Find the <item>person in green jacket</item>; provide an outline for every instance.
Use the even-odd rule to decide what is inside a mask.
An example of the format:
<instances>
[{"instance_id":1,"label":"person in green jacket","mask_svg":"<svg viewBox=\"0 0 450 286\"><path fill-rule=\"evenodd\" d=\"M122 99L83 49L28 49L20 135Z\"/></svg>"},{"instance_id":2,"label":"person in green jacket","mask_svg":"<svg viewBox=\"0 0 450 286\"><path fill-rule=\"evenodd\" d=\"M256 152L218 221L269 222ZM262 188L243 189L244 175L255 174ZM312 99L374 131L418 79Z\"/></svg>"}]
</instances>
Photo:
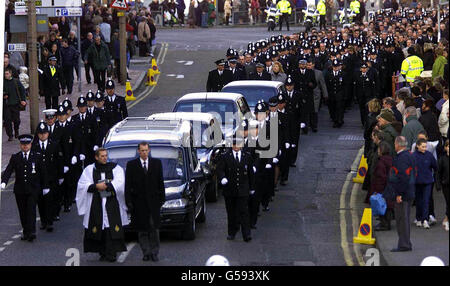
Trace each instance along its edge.
<instances>
[{"instance_id":1,"label":"person in green jacket","mask_svg":"<svg viewBox=\"0 0 450 286\"><path fill-rule=\"evenodd\" d=\"M106 71L108 67L111 67L111 58L108 46L103 42L101 40L100 36L96 36L94 40L95 45L92 45L87 49L86 54L87 54L85 64L89 64L93 69L95 81L96 81L98 86L98 90L105 91L105 83Z\"/></svg>"},{"instance_id":2,"label":"person in green jacket","mask_svg":"<svg viewBox=\"0 0 450 286\"><path fill-rule=\"evenodd\" d=\"M403 128L400 136L404 136L407 140L407 144L408 143L407 147L410 151L412 145L416 142L417 136L421 131L425 131L423 126L418 120L417 113L417 109L413 106L409 106L411 107L406 108L405 119L406 123Z\"/></svg>"},{"instance_id":3,"label":"person in green jacket","mask_svg":"<svg viewBox=\"0 0 450 286\"><path fill-rule=\"evenodd\" d=\"M18 138L19 134L20 118L20 106L26 106L25 90L23 86L18 79L13 78L13 72L11 68L6 68L4 72L3 93L3 117L5 124L5 130L8 137L8 141L13 141L13 136L12 125L14 125L15 138Z\"/></svg>"},{"instance_id":4,"label":"person in green jacket","mask_svg":"<svg viewBox=\"0 0 450 286\"><path fill-rule=\"evenodd\" d=\"M441 76L444 77L444 68L448 61L447 58L448 54L447 51L442 48L438 47L435 51L436 56L437 56L433 65L432 70L432 78L433 80L437 77Z\"/></svg>"},{"instance_id":5,"label":"person in green jacket","mask_svg":"<svg viewBox=\"0 0 450 286\"><path fill-rule=\"evenodd\" d=\"M397 131L396 131L392 125L392 122L396 121L392 111L388 109L382 109L380 113L377 117L378 123L378 129L381 130L383 138L388 143L391 148L392 154L395 154L395 139L398 135Z\"/></svg>"},{"instance_id":6,"label":"person in green jacket","mask_svg":"<svg viewBox=\"0 0 450 286\"><path fill-rule=\"evenodd\" d=\"M216 17L215 12L215 8L214 1L209 1L208 10L208 25L212 27L215 20ZM213 18L212 16L213 14Z\"/></svg>"}]
</instances>

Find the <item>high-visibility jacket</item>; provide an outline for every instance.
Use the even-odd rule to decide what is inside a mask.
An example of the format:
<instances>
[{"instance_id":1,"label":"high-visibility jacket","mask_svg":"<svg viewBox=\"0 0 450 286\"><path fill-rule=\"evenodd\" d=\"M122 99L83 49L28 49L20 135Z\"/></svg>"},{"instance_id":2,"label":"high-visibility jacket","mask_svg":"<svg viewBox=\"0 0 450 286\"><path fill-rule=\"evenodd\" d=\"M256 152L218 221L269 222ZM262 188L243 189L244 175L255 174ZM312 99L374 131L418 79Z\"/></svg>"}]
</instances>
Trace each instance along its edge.
<instances>
[{"instance_id":1,"label":"high-visibility jacket","mask_svg":"<svg viewBox=\"0 0 450 286\"><path fill-rule=\"evenodd\" d=\"M326 6L323 0L320 0L317 5L317 9L320 15L326 15Z\"/></svg>"},{"instance_id":2,"label":"high-visibility jacket","mask_svg":"<svg viewBox=\"0 0 450 286\"><path fill-rule=\"evenodd\" d=\"M419 76L424 69L423 65L423 61L417 56L413 55L413 56L408 57L404 60L403 61L401 67L401 74L404 75L407 82L414 82L415 78Z\"/></svg>"},{"instance_id":3,"label":"high-visibility jacket","mask_svg":"<svg viewBox=\"0 0 450 286\"><path fill-rule=\"evenodd\" d=\"M360 12L360 2L357 0L355 0L350 3L350 8L355 14L359 14Z\"/></svg>"},{"instance_id":4,"label":"high-visibility jacket","mask_svg":"<svg viewBox=\"0 0 450 286\"><path fill-rule=\"evenodd\" d=\"M287 13L290 15L292 11L291 6L289 1L285 0L282 0L278 2L276 6L280 11L280 12L284 14Z\"/></svg>"}]
</instances>

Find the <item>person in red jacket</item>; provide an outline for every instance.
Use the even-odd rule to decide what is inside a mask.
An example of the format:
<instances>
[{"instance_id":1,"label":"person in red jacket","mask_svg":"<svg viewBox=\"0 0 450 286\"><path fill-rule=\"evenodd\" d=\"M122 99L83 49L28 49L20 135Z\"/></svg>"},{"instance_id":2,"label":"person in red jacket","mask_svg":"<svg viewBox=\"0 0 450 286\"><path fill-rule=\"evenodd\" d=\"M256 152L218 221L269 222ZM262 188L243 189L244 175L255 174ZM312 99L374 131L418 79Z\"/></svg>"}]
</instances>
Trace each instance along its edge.
<instances>
[{"instance_id":1,"label":"person in red jacket","mask_svg":"<svg viewBox=\"0 0 450 286\"><path fill-rule=\"evenodd\" d=\"M370 192L383 194L385 187L386 187L389 174L389 171L392 166L393 159L391 155L391 150L390 145L386 142L380 142L378 149L378 154L379 158L376 165L371 182ZM378 231L390 230L391 226L391 222L394 205L393 201L387 200L387 209L385 215L380 216L380 223L374 229Z\"/></svg>"}]
</instances>

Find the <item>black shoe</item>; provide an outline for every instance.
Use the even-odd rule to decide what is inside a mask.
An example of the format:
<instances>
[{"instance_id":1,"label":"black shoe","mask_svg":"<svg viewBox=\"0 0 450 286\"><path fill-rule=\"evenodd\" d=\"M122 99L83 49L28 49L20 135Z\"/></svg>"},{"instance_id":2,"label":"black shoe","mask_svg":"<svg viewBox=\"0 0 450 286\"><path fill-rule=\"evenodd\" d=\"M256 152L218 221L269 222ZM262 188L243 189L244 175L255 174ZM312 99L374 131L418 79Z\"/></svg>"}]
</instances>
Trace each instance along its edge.
<instances>
[{"instance_id":1,"label":"black shoe","mask_svg":"<svg viewBox=\"0 0 450 286\"><path fill-rule=\"evenodd\" d=\"M106 257L106 259L108 262L112 262L110 263L116 262L117 258L116 260L116 256L112 256L110 257Z\"/></svg>"},{"instance_id":2,"label":"black shoe","mask_svg":"<svg viewBox=\"0 0 450 286\"><path fill-rule=\"evenodd\" d=\"M314 128L312 129L313 133L317 133L318 131L318 129L316 128Z\"/></svg>"},{"instance_id":3,"label":"black shoe","mask_svg":"<svg viewBox=\"0 0 450 286\"><path fill-rule=\"evenodd\" d=\"M143 257L143 261L149 261L150 259L150 255L144 255Z\"/></svg>"},{"instance_id":4,"label":"black shoe","mask_svg":"<svg viewBox=\"0 0 450 286\"><path fill-rule=\"evenodd\" d=\"M295 169L296 165L294 162L294 164L290 164L290 167L294 167Z\"/></svg>"},{"instance_id":5,"label":"black shoe","mask_svg":"<svg viewBox=\"0 0 450 286\"><path fill-rule=\"evenodd\" d=\"M55 216L54 219L54 221L59 221L60 219L60 217L59 216Z\"/></svg>"},{"instance_id":6,"label":"black shoe","mask_svg":"<svg viewBox=\"0 0 450 286\"><path fill-rule=\"evenodd\" d=\"M47 225L45 224L41 224L40 229L43 230L47 228Z\"/></svg>"},{"instance_id":7,"label":"black shoe","mask_svg":"<svg viewBox=\"0 0 450 286\"><path fill-rule=\"evenodd\" d=\"M342 121L338 124L338 128L341 128L344 124L344 122Z\"/></svg>"},{"instance_id":8,"label":"black shoe","mask_svg":"<svg viewBox=\"0 0 450 286\"><path fill-rule=\"evenodd\" d=\"M9 138L8 136L8 141L13 141L13 137L11 135Z\"/></svg>"},{"instance_id":9,"label":"black shoe","mask_svg":"<svg viewBox=\"0 0 450 286\"><path fill-rule=\"evenodd\" d=\"M105 261L106 259L107 258L103 255L100 255L99 261Z\"/></svg>"},{"instance_id":10,"label":"black shoe","mask_svg":"<svg viewBox=\"0 0 450 286\"><path fill-rule=\"evenodd\" d=\"M17 131L15 131L15 134L14 138L18 139L19 135L19 132Z\"/></svg>"},{"instance_id":11,"label":"black shoe","mask_svg":"<svg viewBox=\"0 0 450 286\"><path fill-rule=\"evenodd\" d=\"M65 213L67 213L71 211L70 207L65 207L64 210Z\"/></svg>"},{"instance_id":12,"label":"black shoe","mask_svg":"<svg viewBox=\"0 0 450 286\"><path fill-rule=\"evenodd\" d=\"M340 125L339 124L335 122L332 127L332 128L336 128Z\"/></svg>"},{"instance_id":13,"label":"black shoe","mask_svg":"<svg viewBox=\"0 0 450 286\"><path fill-rule=\"evenodd\" d=\"M251 229L257 229L256 225L251 225Z\"/></svg>"},{"instance_id":14,"label":"black shoe","mask_svg":"<svg viewBox=\"0 0 450 286\"><path fill-rule=\"evenodd\" d=\"M245 242L250 242L252 239L250 236L245 238L244 239Z\"/></svg>"},{"instance_id":15,"label":"black shoe","mask_svg":"<svg viewBox=\"0 0 450 286\"><path fill-rule=\"evenodd\" d=\"M36 239L36 235L34 234L32 234L28 236L28 240L29 242L33 242L34 239Z\"/></svg>"},{"instance_id":16,"label":"black shoe","mask_svg":"<svg viewBox=\"0 0 450 286\"><path fill-rule=\"evenodd\" d=\"M412 248L395 248L391 249L391 252L403 252L412 251Z\"/></svg>"},{"instance_id":17,"label":"black shoe","mask_svg":"<svg viewBox=\"0 0 450 286\"><path fill-rule=\"evenodd\" d=\"M21 238L22 241L27 240L28 240L29 236L27 235L22 235Z\"/></svg>"},{"instance_id":18,"label":"black shoe","mask_svg":"<svg viewBox=\"0 0 450 286\"><path fill-rule=\"evenodd\" d=\"M53 225L48 225L46 229L47 232L53 232L53 228L54 230Z\"/></svg>"},{"instance_id":19,"label":"black shoe","mask_svg":"<svg viewBox=\"0 0 450 286\"><path fill-rule=\"evenodd\" d=\"M156 254L152 254L151 256L151 260L155 262L158 262L159 260L158 255Z\"/></svg>"},{"instance_id":20,"label":"black shoe","mask_svg":"<svg viewBox=\"0 0 450 286\"><path fill-rule=\"evenodd\" d=\"M263 207L263 211L266 212L270 210L271 209L267 206L265 207Z\"/></svg>"},{"instance_id":21,"label":"black shoe","mask_svg":"<svg viewBox=\"0 0 450 286\"><path fill-rule=\"evenodd\" d=\"M87 84L91 84L91 81L87 81Z\"/></svg>"},{"instance_id":22,"label":"black shoe","mask_svg":"<svg viewBox=\"0 0 450 286\"><path fill-rule=\"evenodd\" d=\"M235 239L235 235L228 235L227 238L227 240L234 240Z\"/></svg>"},{"instance_id":23,"label":"black shoe","mask_svg":"<svg viewBox=\"0 0 450 286\"><path fill-rule=\"evenodd\" d=\"M282 181L281 180L280 185L285 186L287 185L287 181Z\"/></svg>"},{"instance_id":24,"label":"black shoe","mask_svg":"<svg viewBox=\"0 0 450 286\"><path fill-rule=\"evenodd\" d=\"M302 129L302 134L306 135L307 133L308 135L308 131L306 126L305 128Z\"/></svg>"}]
</instances>

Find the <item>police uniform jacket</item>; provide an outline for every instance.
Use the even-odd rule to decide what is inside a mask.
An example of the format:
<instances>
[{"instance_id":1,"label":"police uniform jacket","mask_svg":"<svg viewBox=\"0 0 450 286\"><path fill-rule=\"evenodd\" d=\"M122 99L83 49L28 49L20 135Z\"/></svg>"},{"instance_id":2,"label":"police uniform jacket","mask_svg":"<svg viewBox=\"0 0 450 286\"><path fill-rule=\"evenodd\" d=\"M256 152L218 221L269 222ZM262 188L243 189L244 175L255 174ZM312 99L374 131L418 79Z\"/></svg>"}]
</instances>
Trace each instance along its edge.
<instances>
[{"instance_id":1,"label":"police uniform jacket","mask_svg":"<svg viewBox=\"0 0 450 286\"><path fill-rule=\"evenodd\" d=\"M95 107L94 110L93 116L97 131L97 136L95 145L99 146L99 148L102 144L103 140L111 126L108 125L106 118L106 113L104 109L102 109Z\"/></svg>"},{"instance_id":2,"label":"police uniform jacket","mask_svg":"<svg viewBox=\"0 0 450 286\"><path fill-rule=\"evenodd\" d=\"M297 69L293 75L293 80L294 78L295 85L294 89L298 91L302 102L301 106L303 110L310 111L314 111L314 99L313 90L316 88L317 84L315 77L314 71L306 69L304 74L301 73L300 69Z\"/></svg>"},{"instance_id":3,"label":"police uniform jacket","mask_svg":"<svg viewBox=\"0 0 450 286\"><path fill-rule=\"evenodd\" d=\"M368 72L365 75L361 72L359 72L355 75L353 83L354 93L358 99L359 100L367 102L368 101L376 97L376 88L377 90L375 74Z\"/></svg>"},{"instance_id":4,"label":"police uniform jacket","mask_svg":"<svg viewBox=\"0 0 450 286\"><path fill-rule=\"evenodd\" d=\"M236 67L233 73L233 71L230 67L231 77L232 81L241 80L245 80L247 77L245 71L243 69Z\"/></svg>"},{"instance_id":5,"label":"police uniform jacket","mask_svg":"<svg viewBox=\"0 0 450 286\"><path fill-rule=\"evenodd\" d=\"M60 89L64 88L65 84L64 77L62 70L59 66L55 66L56 71L54 75L53 76L50 68L48 65L44 68L42 76L42 87L43 93L45 97L59 97L60 95Z\"/></svg>"},{"instance_id":6,"label":"police uniform jacket","mask_svg":"<svg viewBox=\"0 0 450 286\"><path fill-rule=\"evenodd\" d=\"M28 154L28 158L25 162L22 151L12 155L8 164L2 176L2 183L7 184L13 172L15 173L14 193L18 195L30 195L37 196L42 189L48 188L47 172L43 167L38 155L31 150Z\"/></svg>"},{"instance_id":7,"label":"police uniform jacket","mask_svg":"<svg viewBox=\"0 0 450 286\"><path fill-rule=\"evenodd\" d=\"M325 80L326 82L328 92L328 96L331 98L335 98L341 96L342 98L344 91L344 78L345 74L341 69L336 76L335 76L333 71L329 72L327 75Z\"/></svg>"},{"instance_id":8,"label":"police uniform jacket","mask_svg":"<svg viewBox=\"0 0 450 286\"><path fill-rule=\"evenodd\" d=\"M59 145L48 138L46 148L42 151L42 144L40 140L33 143L31 150L37 154L41 160L42 166L46 169L47 173L47 177L49 184L54 184L63 173L63 165L61 164L61 160L59 160Z\"/></svg>"},{"instance_id":9,"label":"police uniform jacket","mask_svg":"<svg viewBox=\"0 0 450 286\"><path fill-rule=\"evenodd\" d=\"M71 161L72 157L75 156L79 159L80 149L80 134L76 132L76 130L74 127L74 123L72 119L71 122L66 121L64 128L60 122L56 123L61 130L60 143L60 157L65 167L66 166L72 166Z\"/></svg>"},{"instance_id":10,"label":"police uniform jacket","mask_svg":"<svg viewBox=\"0 0 450 286\"><path fill-rule=\"evenodd\" d=\"M227 178L228 183L223 186L223 195L226 197L242 197L249 196L250 190L254 190L254 176L253 163L252 158L250 154L241 150L241 157L239 163L235 158L232 150L228 150L222 157L218 167L218 177L220 182L223 178Z\"/></svg>"},{"instance_id":11,"label":"police uniform jacket","mask_svg":"<svg viewBox=\"0 0 450 286\"><path fill-rule=\"evenodd\" d=\"M79 134L80 144L80 154L86 155L91 152L93 152L93 147L97 141L97 131L95 119L93 115L89 116L86 111L85 115L85 119L81 121L81 114L79 113L73 116L74 131Z\"/></svg>"},{"instance_id":12,"label":"police uniform jacket","mask_svg":"<svg viewBox=\"0 0 450 286\"><path fill-rule=\"evenodd\" d=\"M119 122L128 117L128 112L127 110L125 98L116 94L114 100L115 101L111 101L109 95L105 97L104 110L105 108L106 114L107 124L112 127L114 125Z\"/></svg>"},{"instance_id":13,"label":"police uniform jacket","mask_svg":"<svg viewBox=\"0 0 450 286\"><path fill-rule=\"evenodd\" d=\"M227 84L232 81L232 72L226 69L223 70L222 75L219 75L219 71L216 69L211 71L210 71L208 76L206 88L207 92L217 92L221 91L223 87Z\"/></svg>"}]
</instances>

